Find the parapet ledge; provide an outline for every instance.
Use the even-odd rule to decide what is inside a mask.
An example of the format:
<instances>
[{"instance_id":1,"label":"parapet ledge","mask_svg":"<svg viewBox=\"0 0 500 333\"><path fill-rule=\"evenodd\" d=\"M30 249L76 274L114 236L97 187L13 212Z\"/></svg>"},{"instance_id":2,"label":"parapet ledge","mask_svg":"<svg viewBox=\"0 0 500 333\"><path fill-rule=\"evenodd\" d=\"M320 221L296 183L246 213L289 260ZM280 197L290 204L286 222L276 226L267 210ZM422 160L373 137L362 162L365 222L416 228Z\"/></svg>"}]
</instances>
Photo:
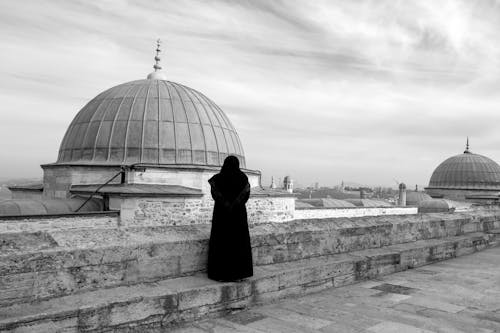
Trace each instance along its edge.
<instances>
[{"instance_id":1,"label":"parapet ledge","mask_svg":"<svg viewBox=\"0 0 500 333\"><path fill-rule=\"evenodd\" d=\"M8 186L8 189L12 191L12 190L17 191L15 190L22 191L38 191L42 192L44 187L42 183L29 183L31 184L12 185Z\"/></svg>"},{"instance_id":2,"label":"parapet ledge","mask_svg":"<svg viewBox=\"0 0 500 333\"><path fill-rule=\"evenodd\" d=\"M108 184L99 189L100 184L84 185L72 185L70 189L70 193L77 195L89 195L94 193L98 190L97 194L124 197L202 197L203 195L202 190L193 188L176 185L144 184L131 184L125 183L123 184Z\"/></svg>"},{"instance_id":3,"label":"parapet ledge","mask_svg":"<svg viewBox=\"0 0 500 333\"><path fill-rule=\"evenodd\" d=\"M409 206L399 207L401 206L375 206L363 207L364 206L347 207L298 207L296 205L295 210L355 210L370 209L374 208L381 209L390 209L413 208Z\"/></svg>"},{"instance_id":4,"label":"parapet ledge","mask_svg":"<svg viewBox=\"0 0 500 333\"><path fill-rule=\"evenodd\" d=\"M115 217L119 216L121 212L114 210L110 210L108 211L84 212L63 213L59 214L42 214L20 215L6 215L0 216L0 224L2 221L17 220L41 220L59 218L85 217L100 216L105 217L103 216Z\"/></svg>"},{"instance_id":5,"label":"parapet ledge","mask_svg":"<svg viewBox=\"0 0 500 333\"><path fill-rule=\"evenodd\" d=\"M296 198L297 195L293 193L287 192L286 190L280 189L275 189L265 188L261 186L259 186L251 188L251 192L250 197L281 197Z\"/></svg>"}]
</instances>

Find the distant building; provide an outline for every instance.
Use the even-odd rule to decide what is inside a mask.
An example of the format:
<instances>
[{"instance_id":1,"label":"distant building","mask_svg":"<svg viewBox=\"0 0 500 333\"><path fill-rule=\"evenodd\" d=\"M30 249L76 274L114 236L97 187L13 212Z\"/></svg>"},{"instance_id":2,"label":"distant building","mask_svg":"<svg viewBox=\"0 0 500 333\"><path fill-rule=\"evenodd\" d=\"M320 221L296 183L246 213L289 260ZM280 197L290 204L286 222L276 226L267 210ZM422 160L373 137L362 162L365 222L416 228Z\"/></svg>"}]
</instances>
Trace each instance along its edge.
<instances>
[{"instance_id":1,"label":"distant building","mask_svg":"<svg viewBox=\"0 0 500 333\"><path fill-rule=\"evenodd\" d=\"M434 171L429 182L429 186L424 189L432 198L445 198L459 201L474 200L480 197L494 197L498 198L498 192L500 192L500 166L494 161L487 157L477 154L472 153L469 149L469 143L467 138L466 150L463 153L449 158L440 164Z\"/></svg>"},{"instance_id":2,"label":"distant building","mask_svg":"<svg viewBox=\"0 0 500 333\"><path fill-rule=\"evenodd\" d=\"M92 99L78 112L69 126L61 143L57 162L43 165L43 183L10 187L14 200L25 199L44 201L57 199L66 200L76 197L87 197L98 192L104 204L104 209L119 209L123 198L140 197L185 198L189 197L210 198L210 188L207 180L219 171L224 159L229 155L236 156L252 187L260 187L260 172L246 169L246 162L241 142L237 132L224 112L211 100L203 94L189 87L166 80L165 74L161 70L158 44L153 72L143 79L120 84L104 91ZM43 213L46 205L33 203L33 211ZM50 213L58 213L56 208Z\"/></svg>"},{"instance_id":3,"label":"distant building","mask_svg":"<svg viewBox=\"0 0 500 333\"><path fill-rule=\"evenodd\" d=\"M400 206L406 206L406 186L404 183L400 183L399 185L399 189L398 204Z\"/></svg>"},{"instance_id":4,"label":"distant building","mask_svg":"<svg viewBox=\"0 0 500 333\"><path fill-rule=\"evenodd\" d=\"M422 201L431 200L432 198L427 194L423 192L415 191L408 191L406 194L406 206L419 206L419 205Z\"/></svg>"},{"instance_id":5,"label":"distant building","mask_svg":"<svg viewBox=\"0 0 500 333\"><path fill-rule=\"evenodd\" d=\"M292 193L293 193L293 179L289 176L285 176L283 182L283 187L287 192Z\"/></svg>"},{"instance_id":6,"label":"distant building","mask_svg":"<svg viewBox=\"0 0 500 333\"><path fill-rule=\"evenodd\" d=\"M271 189L275 189L277 188L276 184L274 180L274 177L271 178L271 183L270 187Z\"/></svg>"}]
</instances>

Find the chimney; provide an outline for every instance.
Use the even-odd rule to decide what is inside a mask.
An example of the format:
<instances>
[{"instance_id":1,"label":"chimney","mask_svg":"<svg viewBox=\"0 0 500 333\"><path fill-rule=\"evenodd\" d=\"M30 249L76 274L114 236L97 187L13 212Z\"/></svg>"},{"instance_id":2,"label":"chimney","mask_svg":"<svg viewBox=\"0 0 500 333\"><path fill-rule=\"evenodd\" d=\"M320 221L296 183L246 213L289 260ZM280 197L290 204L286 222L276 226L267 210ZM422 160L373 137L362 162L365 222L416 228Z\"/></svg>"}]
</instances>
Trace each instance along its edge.
<instances>
[{"instance_id":1,"label":"chimney","mask_svg":"<svg viewBox=\"0 0 500 333\"><path fill-rule=\"evenodd\" d=\"M406 206L406 186L404 183L400 183L399 186L399 194L398 205L403 207Z\"/></svg>"}]
</instances>

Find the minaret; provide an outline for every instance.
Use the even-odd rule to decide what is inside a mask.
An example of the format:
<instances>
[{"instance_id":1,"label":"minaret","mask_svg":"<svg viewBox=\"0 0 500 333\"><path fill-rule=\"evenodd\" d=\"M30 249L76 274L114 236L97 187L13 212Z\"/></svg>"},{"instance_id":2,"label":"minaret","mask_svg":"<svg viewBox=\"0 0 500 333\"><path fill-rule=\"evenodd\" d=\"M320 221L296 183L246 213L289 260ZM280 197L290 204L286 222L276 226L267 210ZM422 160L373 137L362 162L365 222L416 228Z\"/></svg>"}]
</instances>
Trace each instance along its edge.
<instances>
[{"instance_id":1,"label":"minaret","mask_svg":"<svg viewBox=\"0 0 500 333\"><path fill-rule=\"evenodd\" d=\"M399 192L398 205L401 206L406 206L406 186L404 183L400 183L399 186Z\"/></svg>"},{"instance_id":2,"label":"minaret","mask_svg":"<svg viewBox=\"0 0 500 333\"><path fill-rule=\"evenodd\" d=\"M293 193L293 181L291 177L289 176L285 176L283 183L283 186L286 191L290 193Z\"/></svg>"},{"instance_id":3,"label":"minaret","mask_svg":"<svg viewBox=\"0 0 500 333\"><path fill-rule=\"evenodd\" d=\"M160 47L161 45L161 41L159 38L157 41L156 54L154 58L155 60L155 64L153 65L154 71L147 76L147 79L156 80L166 80L166 78L164 74L161 70L162 70L162 68L160 64L161 59L160 56L161 51Z\"/></svg>"},{"instance_id":4,"label":"minaret","mask_svg":"<svg viewBox=\"0 0 500 333\"><path fill-rule=\"evenodd\" d=\"M464 154L468 154L471 153L469 149L469 139L467 135L466 148L466 150L465 148Z\"/></svg>"},{"instance_id":5,"label":"minaret","mask_svg":"<svg viewBox=\"0 0 500 333\"><path fill-rule=\"evenodd\" d=\"M272 189L276 189L276 184L274 180L274 177L272 176L270 188Z\"/></svg>"}]
</instances>

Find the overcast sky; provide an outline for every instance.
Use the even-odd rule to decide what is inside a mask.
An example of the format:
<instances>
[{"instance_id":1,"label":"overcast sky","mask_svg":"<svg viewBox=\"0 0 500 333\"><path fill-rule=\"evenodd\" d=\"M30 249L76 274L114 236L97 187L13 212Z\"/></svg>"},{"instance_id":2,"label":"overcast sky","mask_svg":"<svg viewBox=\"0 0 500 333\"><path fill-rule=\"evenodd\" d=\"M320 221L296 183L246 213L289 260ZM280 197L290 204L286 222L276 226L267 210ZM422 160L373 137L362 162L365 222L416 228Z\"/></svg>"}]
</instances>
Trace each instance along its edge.
<instances>
[{"instance_id":1,"label":"overcast sky","mask_svg":"<svg viewBox=\"0 0 500 333\"><path fill-rule=\"evenodd\" d=\"M169 80L187 85L206 94L223 109L235 125L244 146L248 167L263 171L263 183L268 183L271 175L279 177L289 174L300 184L334 185L343 180L367 184L394 185L394 179L406 182L410 188L416 184L426 185L433 170L444 158L463 152L466 135L470 136L472 151L500 161L500 1L447 0L301 1L80 1L0 0L0 170L3 177L41 177L40 164L54 162L66 128L83 105L103 90L124 82L144 78L152 70L155 41L159 36L164 42L162 64Z\"/></svg>"}]
</instances>

